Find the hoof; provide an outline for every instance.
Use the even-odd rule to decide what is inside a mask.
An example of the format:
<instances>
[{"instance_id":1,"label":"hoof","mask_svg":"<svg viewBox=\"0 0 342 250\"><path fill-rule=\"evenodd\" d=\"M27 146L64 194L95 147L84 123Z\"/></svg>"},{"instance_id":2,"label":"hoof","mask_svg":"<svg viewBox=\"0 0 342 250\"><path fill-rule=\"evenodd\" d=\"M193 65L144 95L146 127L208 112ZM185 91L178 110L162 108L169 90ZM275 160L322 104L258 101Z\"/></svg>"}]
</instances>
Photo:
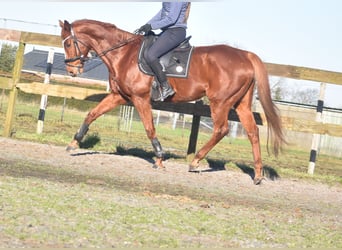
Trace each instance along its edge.
<instances>
[{"instance_id":1,"label":"hoof","mask_svg":"<svg viewBox=\"0 0 342 250\"><path fill-rule=\"evenodd\" d=\"M254 178L254 184L257 185L261 184L261 183L264 178L262 177L258 177Z\"/></svg>"},{"instance_id":2,"label":"hoof","mask_svg":"<svg viewBox=\"0 0 342 250\"><path fill-rule=\"evenodd\" d=\"M188 171L189 172L198 172L198 166L196 166L190 165Z\"/></svg>"},{"instance_id":3,"label":"hoof","mask_svg":"<svg viewBox=\"0 0 342 250\"><path fill-rule=\"evenodd\" d=\"M166 168L164 166L160 166L156 164L155 164L151 167L154 169L160 169L165 170Z\"/></svg>"},{"instance_id":4,"label":"hoof","mask_svg":"<svg viewBox=\"0 0 342 250\"><path fill-rule=\"evenodd\" d=\"M195 160L194 158L190 164L189 163L189 168L188 172L198 172L199 164L199 160L195 158Z\"/></svg>"},{"instance_id":5,"label":"hoof","mask_svg":"<svg viewBox=\"0 0 342 250\"><path fill-rule=\"evenodd\" d=\"M77 141L75 140L74 140L70 142L66 149L66 151L71 152L69 151L73 151L79 148L79 145Z\"/></svg>"},{"instance_id":6,"label":"hoof","mask_svg":"<svg viewBox=\"0 0 342 250\"><path fill-rule=\"evenodd\" d=\"M66 149L67 152L70 152L75 150L79 148L74 146L68 145Z\"/></svg>"},{"instance_id":7,"label":"hoof","mask_svg":"<svg viewBox=\"0 0 342 250\"><path fill-rule=\"evenodd\" d=\"M165 165L164 167L162 158L157 158L155 161L155 162L152 167L152 168L157 169L165 169Z\"/></svg>"}]
</instances>

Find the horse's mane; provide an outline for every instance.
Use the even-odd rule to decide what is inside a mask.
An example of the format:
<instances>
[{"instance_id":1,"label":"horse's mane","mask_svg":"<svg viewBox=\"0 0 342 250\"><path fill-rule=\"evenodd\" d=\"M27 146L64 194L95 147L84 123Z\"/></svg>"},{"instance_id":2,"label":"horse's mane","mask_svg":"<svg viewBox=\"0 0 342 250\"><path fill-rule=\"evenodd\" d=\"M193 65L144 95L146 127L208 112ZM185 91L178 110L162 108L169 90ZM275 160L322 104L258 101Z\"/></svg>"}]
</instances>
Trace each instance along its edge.
<instances>
[{"instance_id":1,"label":"horse's mane","mask_svg":"<svg viewBox=\"0 0 342 250\"><path fill-rule=\"evenodd\" d=\"M99 25L106 28L115 28L115 29L117 28L114 24L106 22L102 22L97 20L87 19L79 19L81 20L76 20L71 24L75 25L79 25L83 24L82 25L86 24L93 25Z\"/></svg>"}]
</instances>

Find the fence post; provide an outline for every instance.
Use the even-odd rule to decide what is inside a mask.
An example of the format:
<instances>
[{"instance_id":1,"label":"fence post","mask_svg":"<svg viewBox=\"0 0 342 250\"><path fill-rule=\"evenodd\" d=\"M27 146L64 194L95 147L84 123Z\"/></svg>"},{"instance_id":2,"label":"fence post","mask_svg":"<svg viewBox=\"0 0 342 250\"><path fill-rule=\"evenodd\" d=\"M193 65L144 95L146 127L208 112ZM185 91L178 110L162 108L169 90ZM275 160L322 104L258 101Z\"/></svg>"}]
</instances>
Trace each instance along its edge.
<instances>
[{"instance_id":1,"label":"fence post","mask_svg":"<svg viewBox=\"0 0 342 250\"><path fill-rule=\"evenodd\" d=\"M175 130L177 125L178 117L179 119L179 113L178 112L174 112L173 116L174 114L173 120L172 129Z\"/></svg>"},{"instance_id":2,"label":"fence post","mask_svg":"<svg viewBox=\"0 0 342 250\"><path fill-rule=\"evenodd\" d=\"M40 108L38 117L37 128L37 133L40 134L43 132L44 120L45 116L45 112L47 105L47 100L48 96L46 95L42 95L41 97ZM54 51L51 47L48 54L46 71L44 79L44 84L49 84L50 80L51 73L52 69L54 55Z\"/></svg>"},{"instance_id":3,"label":"fence post","mask_svg":"<svg viewBox=\"0 0 342 250\"><path fill-rule=\"evenodd\" d=\"M201 100L197 101L196 102L194 108L194 113L192 121L191 131L189 141L187 155L187 159L188 161L191 157L192 158L196 151L196 148L199 130L201 116L197 115L198 112L196 111L199 109L203 106L203 101Z\"/></svg>"},{"instance_id":4,"label":"fence post","mask_svg":"<svg viewBox=\"0 0 342 250\"><path fill-rule=\"evenodd\" d=\"M130 133L131 131L132 124L134 111L134 106L125 105L121 105L120 108L120 116L119 120L118 125L119 130L125 131Z\"/></svg>"},{"instance_id":5,"label":"fence post","mask_svg":"<svg viewBox=\"0 0 342 250\"><path fill-rule=\"evenodd\" d=\"M313 134L312 143L310 154L309 164L308 169L308 173L312 175L313 173L314 175L315 164L317 153L318 148L320 140L320 134ZM322 114L323 110L324 98L325 93L326 83L321 83L320 90L319 98L317 103L317 107L316 112L317 110L316 116L316 120L317 122L321 122L322 120Z\"/></svg>"},{"instance_id":6,"label":"fence post","mask_svg":"<svg viewBox=\"0 0 342 250\"><path fill-rule=\"evenodd\" d=\"M19 46L17 51L16 53L16 57L14 66L12 74L12 89L11 89L9 98L7 111L3 134L4 137L10 137L12 133L12 130L13 122L15 105L18 91L15 85L19 82L23 63L23 58L25 47L25 43L21 42L19 42Z\"/></svg>"}]
</instances>

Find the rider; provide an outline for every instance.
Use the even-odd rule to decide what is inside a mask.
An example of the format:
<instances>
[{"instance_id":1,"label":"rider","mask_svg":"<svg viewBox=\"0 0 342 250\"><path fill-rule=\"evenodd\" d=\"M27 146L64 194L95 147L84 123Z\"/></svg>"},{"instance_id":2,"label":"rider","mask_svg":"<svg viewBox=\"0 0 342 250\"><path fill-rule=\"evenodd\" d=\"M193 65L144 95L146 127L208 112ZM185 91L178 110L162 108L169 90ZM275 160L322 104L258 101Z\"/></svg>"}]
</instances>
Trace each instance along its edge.
<instances>
[{"instance_id":1,"label":"rider","mask_svg":"<svg viewBox=\"0 0 342 250\"><path fill-rule=\"evenodd\" d=\"M185 39L186 35L187 21L190 9L190 2L180 2L163 2L161 10L149 21L138 29L135 33L140 34L142 33L146 35L152 30L162 29L162 31L158 38L149 49L146 50L144 55L146 61L151 68L161 88L161 101L174 94L175 92L169 84L165 73L162 66L159 61L159 58L181 43Z\"/></svg>"}]
</instances>

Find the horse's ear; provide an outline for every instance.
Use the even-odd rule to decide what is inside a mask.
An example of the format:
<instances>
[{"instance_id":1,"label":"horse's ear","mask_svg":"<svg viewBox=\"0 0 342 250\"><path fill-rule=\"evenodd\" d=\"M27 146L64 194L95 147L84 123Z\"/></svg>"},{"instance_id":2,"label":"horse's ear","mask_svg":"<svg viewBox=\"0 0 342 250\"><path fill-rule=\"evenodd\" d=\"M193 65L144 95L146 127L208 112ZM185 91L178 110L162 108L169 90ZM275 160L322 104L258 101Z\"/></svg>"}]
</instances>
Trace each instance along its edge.
<instances>
[{"instance_id":1,"label":"horse's ear","mask_svg":"<svg viewBox=\"0 0 342 250\"><path fill-rule=\"evenodd\" d=\"M62 28L64 28L64 24L60 19L59 21L59 26Z\"/></svg>"},{"instance_id":2,"label":"horse's ear","mask_svg":"<svg viewBox=\"0 0 342 250\"><path fill-rule=\"evenodd\" d=\"M65 19L63 24L63 21L59 20L59 23L60 27L66 31L70 31L71 30L71 26L69 22L66 20Z\"/></svg>"}]
</instances>

